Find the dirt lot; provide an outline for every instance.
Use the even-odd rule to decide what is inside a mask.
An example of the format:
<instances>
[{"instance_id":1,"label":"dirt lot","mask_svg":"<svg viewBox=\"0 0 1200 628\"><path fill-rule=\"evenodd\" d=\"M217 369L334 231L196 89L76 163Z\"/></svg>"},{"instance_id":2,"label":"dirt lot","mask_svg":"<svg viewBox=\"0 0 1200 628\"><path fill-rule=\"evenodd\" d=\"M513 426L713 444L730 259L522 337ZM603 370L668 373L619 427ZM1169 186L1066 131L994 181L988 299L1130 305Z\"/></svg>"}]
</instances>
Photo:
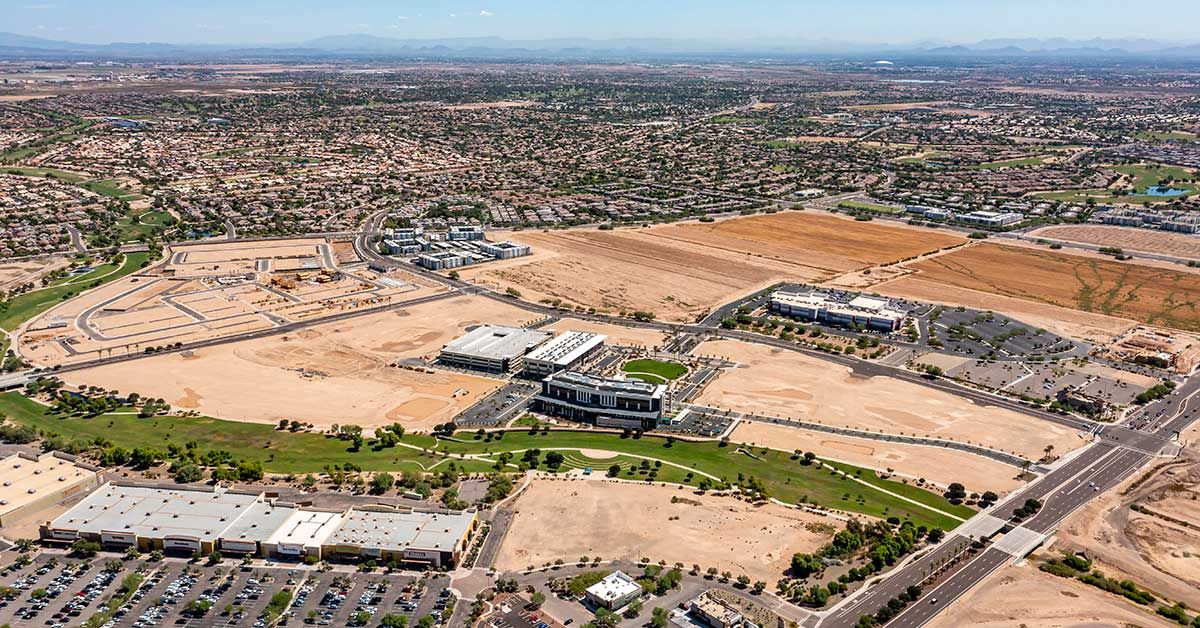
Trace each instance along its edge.
<instances>
[{"instance_id":1,"label":"dirt lot","mask_svg":"<svg viewBox=\"0 0 1200 628\"><path fill-rule=\"evenodd\" d=\"M782 280L821 282L851 270L906 257L962 241L955 236L903 227L856 222L840 217L804 212L785 213L642 229L512 232L504 237L529 244L536 251L531 257L459 271L461 275L501 287L518 289L525 298L534 300L557 299L607 312L652 311L661 319L690 321L717 305Z\"/></svg>"},{"instance_id":2,"label":"dirt lot","mask_svg":"<svg viewBox=\"0 0 1200 628\"><path fill-rule=\"evenodd\" d=\"M481 323L520 324L529 321L527 313L486 298L458 297L398 311L376 314L341 322L314 326L296 333L203 348L191 354L169 354L70 373L65 380L163 398L176 407L228 419L273 423L285 417L321 425L353 423L367 428L399 421L412 430L424 431L449 419L500 385L498 380L438 370L431 373L387 365L405 358L430 358L467 327Z\"/></svg>"},{"instance_id":3,"label":"dirt lot","mask_svg":"<svg viewBox=\"0 0 1200 628\"><path fill-rule=\"evenodd\" d=\"M558 559L573 561L584 555L613 559L637 560L643 557L688 565L699 564L704 570L711 566L772 583L784 574L793 553L815 551L839 528L835 520L775 505L753 506L728 497L698 496L692 491L680 488L620 482L599 478L584 480L537 480L515 502L517 512L497 559L497 569L516 570ZM691 501L670 503L673 496Z\"/></svg>"},{"instance_id":4,"label":"dirt lot","mask_svg":"<svg viewBox=\"0 0 1200 628\"><path fill-rule=\"evenodd\" d=\"M959 397L889 377L866 378L855 376L845 368L797 353L736 341L709 341L698 346L697 354L723 356L744 366L726 371L703 391L697 403L740 411L818 421L826 424L889 432L948 438L975 443L1037 459L1041 457L1046 446L1052 444L1060 455L1085 443L1075 431L996 407L981 407Z\"/></svg>"},{"instance_id":5,"label":"dirt lot","mask_svg":"<svg viewBox=\"0 0 1200 628\"><path fill-rule=\"evenodd\" d=\"M1104 225L1063 225L1045 227L1029 233L1029 237L1054 239L1100 246L1118 247L1131 252L1137 251L1162 254L1185 258L1200 259L1200 239L1193 236L1147 229Z\"/></svg>"},{"instance_id":6,"label":"dirt lot","mask_svg":"<svg viewBox=\"0 0 1200 628\"><path fill-rule=\"evenodd\" d=\"M1200 531L1168 520L1174 518L1195 523L1200 514L1200 461L1181 459L1162 467L1160 461L1153 461L1152 478L1132 489L1127 488L1146 474L1141 473L1117 489L1090 503L1065 521L1060 529L1055 548L1071 551L1085 549L1097 568L1111 576L1130 579L1162 596L1181 601L1194 608L1200 606ZM1136 503L1155 513L1134 512L1128 506Z\"/></svg>"},{"instance_id":7,"label":"dirt lot","mask_svg":"<svg viewBox=\"0 0 1200 628\"><path fill-rule=\"evenodd\" d=\"M920 271L919 279L940 284L971 289L1089 312L1128 318L1146 323L1193 331L1200 330L1200 274L1151 267L1055 252L991 244L983 244L957 250L947 254L916 262L912 267Z\"/></svg>"},{"instance_id":8,"label":"dirt lot","mask_svg":"<svg viewBox=\"0 0 1200 628\"><path fill-rule=\"evenodd\" d=\"M1136 627L1159 628L1178 626L1119 597L1075 581L1042 573L1032 565L1022 567L1006 566L962 597L928 624L928 628L959 628L965 626L988 628L1130 628Z\"/></svg>"},{"instance_id":9,"label":"dirt lot","mask_svg":"<svg viewBox=\"0 0 1200 628\"><path fill-rule=\"evenodd\" d=\"M664 333L646 329L638 329L587 321L571 318L564 318L542 329L559 333L572 330L596 333L607 335L607 344L638 345L646 347L656 347L664 343L667 337Z\"/></svg>"},{"instance_id":10,"label":"dirt lot","mask_svg":"<svg viewBox=\"0 0 1200 628\"><path fill-rule=\"evenodd\" d=\"M730 436L732 441L766 446L786 451L800 450L813 452L821 457L897 474L894 479L923 479L943 487L959 481L971 492L982 492L990 490L1002 495L1022 485L1016 478L1018 469L978 456L931 447L879 442L874 440L853 438L756 422L741 422Z\"/></svg>"},{"instance_id":11,"label":"dirt lot","mask_svg":"<svg viewBox=\"0 0 1200 628\"><path fill-rule=\"evenodd\" d=\"M39 278L47 273L60 268L66 268L71 260L63 256L54 256L48 258L25 260L7 261L0 265L0 290L9 290L17 286L27 283L33 283L40 288Z\"/></svg>"}]
</instances>

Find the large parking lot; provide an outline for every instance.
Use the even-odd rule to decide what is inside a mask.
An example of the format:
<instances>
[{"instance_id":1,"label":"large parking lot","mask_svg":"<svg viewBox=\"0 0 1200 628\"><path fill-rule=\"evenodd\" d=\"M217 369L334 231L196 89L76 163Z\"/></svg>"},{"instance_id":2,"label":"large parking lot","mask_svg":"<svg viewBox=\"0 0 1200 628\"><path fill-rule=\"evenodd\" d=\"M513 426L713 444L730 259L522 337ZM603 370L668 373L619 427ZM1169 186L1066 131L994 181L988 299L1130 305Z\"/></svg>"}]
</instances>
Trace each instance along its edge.
<instances>
[{"instance_id":1,"label":"large parking lot","mask_svg":"<svg viewBox=\"0 0 1200 628\"><path fill-rule=\"evenodd\" d=\"M154 561L106 556L89 559L73 559L62 555L40 554L24 565L14 554L8 554L0 573L0 625L25 626L79 626L92 619L95 626L147 628L153 626L209 627L267 626L267 612L273 601L285 611L279 625L379 626L386 615L405 616L410 626L417 626L424 617L429 626L441 626L455 604L446 577L422 578L412 575L315 570L311 568L276 566L246 566L228 559L219 564L189 563L176 558Z\"/></svg>"}]
</instances>

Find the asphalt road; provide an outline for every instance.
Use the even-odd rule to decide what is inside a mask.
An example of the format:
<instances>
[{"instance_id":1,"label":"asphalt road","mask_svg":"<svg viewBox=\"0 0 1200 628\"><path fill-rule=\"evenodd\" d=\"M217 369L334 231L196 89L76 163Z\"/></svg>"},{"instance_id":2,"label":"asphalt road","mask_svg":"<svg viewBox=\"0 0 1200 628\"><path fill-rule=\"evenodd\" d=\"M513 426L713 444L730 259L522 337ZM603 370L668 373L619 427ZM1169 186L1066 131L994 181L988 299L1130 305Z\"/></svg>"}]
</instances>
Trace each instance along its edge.
<instances>
[{"instance_id":1,"label":"asphalt road","mask_svg":"<svg viewBox=\"0 0 1200 628\"><path fill-rule=\"evenodd\" d=\"M990 511L1003 519L1017 506L1032 498L1042 501L1043 505L1036 515L1022 522L1018 527L1037 534L1050 534L1070 514L1131 476L1153 458L1139 447L1154 442L1165 444L1173 432L1187 427L1193 420L1192 400L1200 391L1200 380L1192 379L1179 388L1177 392L1158 402L1167 418L1152 432L1115 427L1106 429L1115 433L1113 438L1101 438L1063 465L1017 492ZM955 565L953 573L931 588L926 588L921 597L889 622L888 626L915 628L925 624L957 598L1015 557L993 547ZM879 584L846 601L818 623L821 628L846 628L854 626L861 615L872 613L911 584L922 584L933 563L952 554L959 535L951 534L949 538L927 555L894 572Z\"/></svg>"}]
</instances>

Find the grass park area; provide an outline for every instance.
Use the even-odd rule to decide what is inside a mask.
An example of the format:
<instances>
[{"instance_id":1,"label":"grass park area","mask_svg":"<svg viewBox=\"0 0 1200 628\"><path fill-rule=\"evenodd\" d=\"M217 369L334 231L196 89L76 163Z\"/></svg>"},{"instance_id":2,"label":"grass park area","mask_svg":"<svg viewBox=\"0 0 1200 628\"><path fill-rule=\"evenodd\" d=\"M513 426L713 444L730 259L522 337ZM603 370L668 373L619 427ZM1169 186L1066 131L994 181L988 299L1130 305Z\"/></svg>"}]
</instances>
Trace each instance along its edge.
<instances>
[{"instance_id":1,"label":"grass park area","mask_svg":"<svg viewBox=\"0 0 1200 628\"><path fill-rule=\"evenodd\" d=\"M902 208L894 206L860 201L852 201L848 200L839 202L837 208L855 211L864 211L873 213L890 214L898 214L904 211Z\"/></svg>"},{"instance_id":2,"label":"grass park area","mask_svg":"<svg viewBox=\"0 0 1200 628\"><path fill-rule=\"evenodd\" d=\"M0 394L0 411L12 421L70 440L91 442L98 439L130 449L143 446L163 451L171 444L182 446L193 440L204 447L228 451L234 458L260 462L268 473L319 473L325 467L350 462L367 471L446 470L452 462L458 470L470 472L491 471L498 456L509 451L514 465L526 450L558 451L566 457L562 469L591 467L602 475L614 464L621 466L620 478L645 478L645 467L658 468L654 480L696 485L716 479L736 484L755 477L770 496L789 503L806 502L870 516L910 518L916 523L949 529L974 512L915 487L876 478L873 471L840 464L849 475L860 477L866 484L816 464L806 464L789 452L714 442L687 442L646 435L638 437L609 433L576 431L509 431L500 438L485 438L463 431L448 441L424 435L407 433L395 447L383 447L369 441L357 452L348 441L313 433L280 431L274 425L236 422L209 418L156 417L144 419L129 411L84 418L50 414L46 407L17 393Z\"/></svg>"},{"instance_id":3,"label":"grass park area","mask_svg":"<svg viewBox=\"0 0 1200 628\"><path fill-rule=\"evenodd\" d=\"M1084 202L1091 198L1098 203L1131 203L1135 204L1165 202L1179 199L1183 195L1169 196L1151 196L1146 194L1147 188L1158 185L1162 185L1184 190L1189 195L1200 192L1200 183L1195 182L1196 174L1183 168L1153 164L1114 165L1113 170L1128 176L1128 187L1133 188L1126 194L1117 194L1111 189L1094 189L1036 193L1034 196L1050 200Z\"/></svg>"},{"instance_id":4,"label":"grass park area","mask_svg":"<svg viewBox=\"0 0 1200 628\"><path fill-rule=\"evenodd\" d=\"M85 174L53 168L31 167L5 166L0 169L1 173L19 176L53 179L64 183L77 185L99 195L122 200L130 201L140 199L142 195L134 191L122 187L123 183L115 179L90 179Z\"/></svg>"},{"instance_id":5,"label":"grass park area","mask_svg":"<svg viewBox=\"0 0 1200 628\"><path fill-rule=\"evenodd\" d=\"M1196 134L1184 131L1139 131L1133 134L1136 139L1150 141L1169 141L1173 140L1180 141L1194 141L1199 138Z\"/></svg>"},{"instance_id":6,"label":"grass park area","mask_svg":"<svg viewBox=\"0 0 1200 628\"><path fill-rule=\"evenodd\" d=\"M1015 168L1039 165L1043 164L1048 157L1046 156L1031 156L1029 157L983 163L972 166L972 169L981 170L996 170L1010 168Z\"/></svg>"},{"instance_id":7,"label":"grass park area","mask_svg":"<svg viewBox=\"0 0 1200 628\"><path fill-rule=\"evenodd\" d=\"M148 252L126 254L124 262L118 269L113 265L102 265L87 274L70 278L60 283L15 296L0 307L0 327L12 332L23 323L46 311L58 303L80 293L96 282L102 284L110 282L135 272L150 258Z\"/></svg>"},{"instance_id":8,"label":"grass park area","mask_svg":"<svg viewBox=\"0 0 1200 628\"><path fill-rule=\"evenodd\" d=\"M683 365L676 362L647 359L638 359L629 361L623 365L622 370L628 377L648 382L654 384L660 384L677 379L687 373L687 368Z\"/></svg>"}]
</instances>

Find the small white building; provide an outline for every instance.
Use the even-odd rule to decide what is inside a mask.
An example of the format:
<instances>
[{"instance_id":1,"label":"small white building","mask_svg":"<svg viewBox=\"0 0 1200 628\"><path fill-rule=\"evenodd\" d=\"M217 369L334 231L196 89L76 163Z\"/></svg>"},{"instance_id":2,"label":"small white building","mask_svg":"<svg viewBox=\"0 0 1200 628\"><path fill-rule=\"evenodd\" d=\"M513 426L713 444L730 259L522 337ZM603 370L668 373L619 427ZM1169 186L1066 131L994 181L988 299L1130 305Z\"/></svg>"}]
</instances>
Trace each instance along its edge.
<instances>
[{"instance_id":1,"label":"small white building","mask_svg":"<svg viewBox=\"0 0 1200 628\"><path fill-rule=\"evenodd\" d=\"M587 599L597 606L613 610L620 609L640 596L642 592L642 588L634 579L620 571L615 571L594 585L586 589L585 594Z\"/></svg>"}]
</instances>

